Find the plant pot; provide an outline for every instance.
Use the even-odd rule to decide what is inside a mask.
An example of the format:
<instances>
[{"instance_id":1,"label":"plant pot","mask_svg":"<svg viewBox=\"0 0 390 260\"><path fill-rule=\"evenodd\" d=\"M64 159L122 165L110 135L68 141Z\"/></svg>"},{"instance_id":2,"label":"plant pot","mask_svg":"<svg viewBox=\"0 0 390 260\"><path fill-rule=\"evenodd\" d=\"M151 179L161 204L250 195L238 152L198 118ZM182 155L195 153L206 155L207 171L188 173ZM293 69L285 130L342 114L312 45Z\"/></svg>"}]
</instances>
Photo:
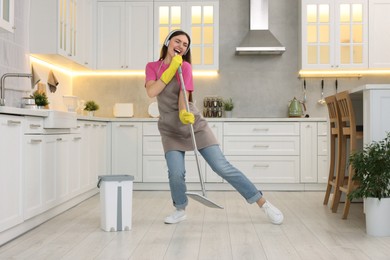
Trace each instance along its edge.
<instances>
[{"instance_id":1,"label":"plant pot","mask_svg":"<svg viewBox=\"0 0 390 260\"><path fill-rule=\"evenodd\" d=\"M383 198L380 200L376 198L364 198L364 209L366 217L366 231L368 235L381 237L386 236L390 236L390 198Z\"/></svg>"},{"instance_id":2,"label":"plant pot","mask_svg":"<svg viewBox=\"0 0 390 260\"><path fill-rule=\"evenodd\" d=\"M94 111L87 111L87 116L92 116L90 117L94 116Z\"/></svg>"},{"instance_id":3,"label":"plant pot","mask_svg":"<svg viewBox=\"0 0 390 260\"><path fill-rule=\"evenodd\" d=\"M232 111L225 111L225 117L228 118L232 118Z\"/></svg>"}]
</instances>

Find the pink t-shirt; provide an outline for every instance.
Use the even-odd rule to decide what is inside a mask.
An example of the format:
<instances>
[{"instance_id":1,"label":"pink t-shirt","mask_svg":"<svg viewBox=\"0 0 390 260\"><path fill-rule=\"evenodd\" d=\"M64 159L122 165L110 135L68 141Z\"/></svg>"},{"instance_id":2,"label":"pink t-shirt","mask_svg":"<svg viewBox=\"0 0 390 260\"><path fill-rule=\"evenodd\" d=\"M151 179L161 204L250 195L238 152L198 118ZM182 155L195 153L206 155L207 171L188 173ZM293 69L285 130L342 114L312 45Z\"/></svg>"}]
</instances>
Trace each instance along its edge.
<instances>
[{"instance_id":1,"label":"pink t-shirt","mask_svg":"<svg viewBox=\"0 0 390 260\"><path fill-rule=\"evenodd\" d=\"M169 64L164 64L164 62L162 61L156 61L152 62L149 62L146 66L145 73L146 75L145 82L147 82L151 80L156 80L160 78L162 74L169 66ZM194 90L193 85L192 69L191 64L185 61L183 61L182 66L182 73L185 86L187 91L191 92ZM176 76L176 77L179 83L179 86L181 84L179 74L177 71ZM161 69L160 67L161 64Z\"/></svg>"}]
</instances>

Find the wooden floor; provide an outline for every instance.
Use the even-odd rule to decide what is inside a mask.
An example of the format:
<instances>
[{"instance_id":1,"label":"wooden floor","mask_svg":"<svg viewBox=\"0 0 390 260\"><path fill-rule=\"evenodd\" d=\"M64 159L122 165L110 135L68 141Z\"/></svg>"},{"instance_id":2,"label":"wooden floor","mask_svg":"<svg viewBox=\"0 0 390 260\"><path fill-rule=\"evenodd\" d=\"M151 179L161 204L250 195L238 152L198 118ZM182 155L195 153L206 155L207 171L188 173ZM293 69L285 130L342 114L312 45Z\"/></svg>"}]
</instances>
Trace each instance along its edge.
<instances>
[{"instance_id":1,"label":"wooden floor","mask_svg":"<svg viewBox=\"0 0 390 260\"><path fill-rule=\"evenodd\" d=\"M324 192L266 192L265 197L282 210L285 217L284 224L278 226L270 224L261 210L255 205L248 205L237 192L209 192L207 197L225 206L223 210L207 208L192 200L187 210L187 221L174 225L163 224L164 217L172 212L169 191L134 191L133 196L133 227L131 231L113 232L105 232L100 229L99 195L97 195L18 238L0 248L0 259L133 259L137 260L148 259L152 260L165 259L169 260L214 259L235 259L239 260L250 259L256 260L263 259L344 259L390 259L390 237L382 238L366 236L361 202L352 204L348 220L341 220L342 203L338 213L334 214L322 203Z\"/></svg>"}]
</instances>

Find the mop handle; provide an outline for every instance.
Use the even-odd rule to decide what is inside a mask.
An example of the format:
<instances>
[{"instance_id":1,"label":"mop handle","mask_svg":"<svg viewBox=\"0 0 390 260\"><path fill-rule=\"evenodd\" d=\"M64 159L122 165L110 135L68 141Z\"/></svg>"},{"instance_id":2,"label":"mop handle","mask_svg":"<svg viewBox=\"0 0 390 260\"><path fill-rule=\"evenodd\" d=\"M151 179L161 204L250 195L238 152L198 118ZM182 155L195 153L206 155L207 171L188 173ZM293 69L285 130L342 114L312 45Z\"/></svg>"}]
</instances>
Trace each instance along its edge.
<instances>
[{"instance_id":1,"label":"mop handle","mask_svg":"<svg viewBox=\"0 0 390 260\"><path fill-rule=\"evenodd\" d=\"M206 194L203 179L201 172L200 164L197 152L198 150L196 143L196 141L194 131L193 124L190 124L190 128L192 140L194 148L194 152L196 160L199 177L203 196L206 196ZM182 73L182 71L181 64L178 69L179 76L181 84L181 90L182 90L185 101L186 108L187 112L191 112L190 111L189 103L187 97L186 90Z\"/></svg>"}]
</instances>

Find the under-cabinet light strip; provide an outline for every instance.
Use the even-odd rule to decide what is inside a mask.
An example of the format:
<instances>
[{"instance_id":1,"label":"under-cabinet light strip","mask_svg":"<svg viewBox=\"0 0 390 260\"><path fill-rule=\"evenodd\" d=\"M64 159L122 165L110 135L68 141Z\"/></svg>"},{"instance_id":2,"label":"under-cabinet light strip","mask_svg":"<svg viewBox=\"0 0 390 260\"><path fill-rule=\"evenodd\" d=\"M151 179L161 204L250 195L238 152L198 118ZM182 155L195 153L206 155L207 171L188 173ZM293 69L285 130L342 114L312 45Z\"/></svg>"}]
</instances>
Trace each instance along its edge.
<instances>
[{"instance_id":1,"label":"under-cabinet light strip","mask_svg":"<svg viewBox=\"0 0 390 260\"><path fill-rule=\"evenodd\" d=\"M59 71L65 74L73 77L76 76L144 76L145 72L142 70L116 70L112 71L102 70L87 70L83 71L81 70L75 71L55 65L31 56L30 57L31 62L37 63L45 67ZM199 76L216 77L218 74L218 72L214 70L213 71L203 70L194 70L193 73L194 76Z\"/></svg>"},{"instance_id":2,"label":"under-cabinet light strip","mask_svg":"<svg viewBox=\"0 0 390 260\"><path fill-rule=\"evenodd\" d=\"M365 76L390 76L390 71L389 69L377 70L379 69L373 70L368 69L366 70L343 70L337 71L307 70L301 70L299 73L299 77L303 78L316 77L355 77L359 78Z\"/></svg>"}]
</instances>

